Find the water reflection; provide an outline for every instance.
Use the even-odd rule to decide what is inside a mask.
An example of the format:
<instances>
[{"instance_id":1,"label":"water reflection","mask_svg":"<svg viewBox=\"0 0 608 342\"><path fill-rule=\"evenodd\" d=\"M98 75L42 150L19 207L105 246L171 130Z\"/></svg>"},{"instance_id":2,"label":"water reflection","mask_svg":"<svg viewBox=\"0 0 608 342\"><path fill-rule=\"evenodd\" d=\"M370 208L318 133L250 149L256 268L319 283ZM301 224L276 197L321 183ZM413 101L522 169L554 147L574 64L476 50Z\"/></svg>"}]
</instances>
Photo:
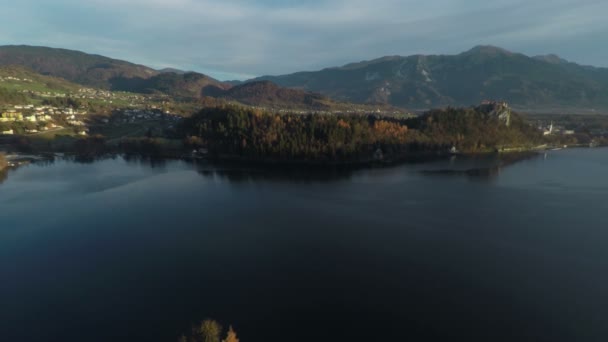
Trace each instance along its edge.
<instances>
[{"instance_id":1,"label":"water reflection","mask_svg":"<svg viewBox=\"0 0 608 342\"><path fill-rule=\"evenodd\" d=\"M435 156L417 157L399 164L349 165L293 165L263 164L232 162L216 162L196 160L181 160L191 166L203 177L224 180L235 183L246 183L264 181L275 181L297 183L326 183L349 180L360 170L395 169L409 165L424 175L446 177L465 177L472 180L491 181L496 179L500 174L502 169L520 161L538 156L538 154L527 153L502 155L497 154L472 156L452 156L448 159ZM169 164L175 162L175 160L132 155L109 154L98 156L66 155L38 157L34 156L22 156L20 160L27 164L32 164L45 167L51 166L57 161L66 161L79 164L92 164L109 160L123 159L128 165L146 167L163 170L167 169ZM9 169L0 172L0 185L9 177Z\"/></svg>"},{"instance_id":2,"label":"water reflection","mask_svg":"<svg viewBox=\"0 0 608 342\"><path fill-rule=\"evenodd\" d=\"M78 341L87 335L91 341L153 341L171 341L188 327L189 323L210 316L231 323L244 334L243 340L254 342L326 340L375 341L379 331L402 334L404 340L501 341L505 331L518 333L511 340L530 340L530 336L558 335L600 341L608 334L604 318L608 315L605 242L607 238L601 213L605 212L607 153L590 150L566 152L559 158L519 165L500 175L500 186L470 183L461 179L490 179L514 161L510 156L457 157L388 167L358 168L273 167L167 161L112 156L92 166L80 166L61 158L44 162L52 168L26 167L8 176L15 178L0 188L2 211L0 227L0 312L11 312L0 323L3 340L39 340ZM456 177L436 181L423 171L450 172ZM589 325L575 325L582 309L589 315ZM260 186L234 185L228 182L258 182ZM588 171L579 158L596 163ZM168 172L146 168L166 164ZM360 329L335 330L336 324ZM30 327L37 317L43 317L36 329ZM426 331L438 331L437 336L426 337ZM103 321L104 329L89 333ZM546 190L549 181L558 191ZM226 180L213 183L208 178Z\"/></svg>"},{"instance_id":3,"label":"water reflection","mask_svg":"<svg viewBox=\"0 0 608 342\"><path fill-rule=\"evenodd\" d=\"M244 183L262 181L281 181L295 183L325 183L350 180L359 170L395 169L410 166L415 169L423 168L421 174L431 176L446 176L465 177L472 180L481 181L493 181L500 175L502 169L518 162L539 156L535 153L504 154L506 155L497 154L461 156L453 156L449 158L433 156L417 157L399 164L348 165L317 165L274 165L262 164L195 161L191 162L201 175L208 178L227 180L236 183Z\"/></svg>"},{"instance_id":4,"label":"water reflection","mask_svg":"<svg viewBox=\"0 0 608 342\"><path fill-rule=\"evenodd\" d=\"M501 171L502 167L500 166L495 166L497 167L480 168L464 170L423 170L422 174L430 176L442 176L467 177L472 180L481 181L491 181L496 179L499 175Z\"/></svg>"},{"instance_id":5,"label":"water reflection","mask_svg":"<svg viewBox=\"0 0 608 342\"><path fill-rule=\"evenodd\" d=\"M0 186L8 177L8 169L3 169L5 170L0 170Z\"/></svg>"},{"instance_id":6,"label":"water reflection","mask_svg":"<svg viewBox=\"0 0 608 342\"><path fill-rule=\"evenodd\" d=\"M195 165L198 173L205 177L224 180L234 183L245 183L265 181L284 181L294 183L324 183L347 180L351 178L355 172L362 167L344 166L301 166L257 165L203 163L199 163Z\"/></svg>"},{"instance_id":7,"label":"water reflection","mask_svg":"<svg viewBox=\"0 0 608 342\"><path fill-rule=\"evenodd\" d=\"M165 169L168 163L173 160L163 158L146 156L138 155L132 155L126 154L121 157L127 162L126 163L141 166L147 166L154 169Z\"/></svg>"},{"instance_id":8,"label":"water reflection","mask_svg":"<svg viewBox=\"0 0 608 342\"><path fill-rule=\"evenodd\" d=\"M105 154L96 156L86 155L69 155L61 157L60 159L80 164L91 164L108 160L116 160L120 158L128 164L133 165L150 167L154 169L159 168L164 169L170 160L162 158L151 157L139 155L122 154Z\"/></svg>"},{"instance_id":9,"label":"water reflection","mask_svg":"<svg viewBox=\"0 0 608 342\"><path fill-rule=\"evenodd\" d=\"M478 181L493 181L497 179L504 168L524 160L539 157L540 155L536 153L515 153L511 154L500 154L469 156L451 156L447 168L428 169L422 170L421 173L430 176L443 176L466 177L471 180Z\"/></svg>"}]
</instances>

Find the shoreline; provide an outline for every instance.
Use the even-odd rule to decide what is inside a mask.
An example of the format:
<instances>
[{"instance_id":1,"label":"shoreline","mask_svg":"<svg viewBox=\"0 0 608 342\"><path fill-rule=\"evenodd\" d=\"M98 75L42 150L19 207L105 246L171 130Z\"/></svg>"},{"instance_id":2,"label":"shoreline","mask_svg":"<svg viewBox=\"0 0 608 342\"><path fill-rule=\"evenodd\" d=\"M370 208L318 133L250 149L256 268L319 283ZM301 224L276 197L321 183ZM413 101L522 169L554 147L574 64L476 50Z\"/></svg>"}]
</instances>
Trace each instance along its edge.
<instances>
[{"instance_id":1,"label":"shoreline","mask_svg":"<svg viewBox=\"0 0 608 342\"><path fill-rule=\"evenodd\" d=\"M332 168L338 167L352 168L380 167L388 167L403 164L413 164L458 157L470 159L495 157L504 158L509 162L523 160L553 150L599 148L604 148L608 146L591 147L587 145L561 147L547 146L542 148L522 149L516 149L468 153L454 153L438 151L416 152L403 153L398 155L393 155L380 159L366 158L347 160L309 160L297 159L289 160L277 158L269 158L249 157L234 155L200 155L184 153L168 153L156 155L140 153L112 152L93 154L81 154L70 152L55 152L25 153L13 152L4 156L7 164L4 168L0 166L0 171L11 169L32 163L53 160L57 158L62 159L71 159L85 161L92 161L105 158L119 156L129 159L130 158L155 161L165 161L178 160L190 162L204 161L216 164L251 165L278 167L284 166L289 167Z\"/></svg>"},{"instance_id":2,"label":"shoreline","mask_svg":"<svg viewBox=\"0 0 608 342\"><path fill-rule=\"evenodd\" d=\"M190 162L202 161L220 164L245 165L258 165L273 166L329 168L338 167L380 167L411 163L413 164L458 157L470 159L493 157L513 157L517 159L537 155L541 151L512 151L508 152L491 152L469 153L422 152L408 153L395 157L378 160L371 159L349 160L289 160L274 158L256 158L231 155L205 156L182 154L148 155L150 154L112 152L89 155L85 155L74 153L59 152L53 153L12 153L6 156L9 164L7 168L19 166L37 162L59 159L73 159L86 161L120 156L129 159L141 159L157 161L163 161L180 160Z\"/></svg>"}]
</instances>

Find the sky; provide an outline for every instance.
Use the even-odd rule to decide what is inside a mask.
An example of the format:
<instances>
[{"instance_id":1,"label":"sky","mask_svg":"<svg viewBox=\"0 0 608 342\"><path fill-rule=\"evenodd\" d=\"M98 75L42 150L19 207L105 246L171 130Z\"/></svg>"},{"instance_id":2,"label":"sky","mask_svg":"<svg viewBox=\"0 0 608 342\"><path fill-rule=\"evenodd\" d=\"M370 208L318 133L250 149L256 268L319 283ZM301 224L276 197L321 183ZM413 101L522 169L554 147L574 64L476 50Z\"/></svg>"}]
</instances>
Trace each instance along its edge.
<instances>
[{"instance_id":1,"label":"sky","mask_svg":"<svg viewBox=\"0 0 608 342\"><path fill-rule=\"evenodd\" d=\"M457 54L478 45L493 45L529 55L554 53L568 60L581 64L608 67L608 1L604 0L352 0L55 0L0 0L2 27L0 31L0 45L21 44L67 48L122 59L156 68L170 67L204 73L221 80L244 79L264 75L275 75L307 70L316 70L391 55L434 54Z\"/></svg>"}]
</instances>

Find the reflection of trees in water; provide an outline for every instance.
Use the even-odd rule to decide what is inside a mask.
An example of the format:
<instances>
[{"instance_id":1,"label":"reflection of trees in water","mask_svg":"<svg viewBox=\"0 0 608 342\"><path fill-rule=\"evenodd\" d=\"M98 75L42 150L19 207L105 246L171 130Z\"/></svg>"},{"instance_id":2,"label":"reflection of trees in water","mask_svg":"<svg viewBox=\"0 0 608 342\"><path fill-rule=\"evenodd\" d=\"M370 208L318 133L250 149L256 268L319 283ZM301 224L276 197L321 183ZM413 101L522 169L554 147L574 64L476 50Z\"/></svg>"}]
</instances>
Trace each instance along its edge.
<instances>
[{"instance_id":1,"label":"reflection of trees in water","mask_svg":"<svg viewBox=\"0 0 608 342\"><path fill-rule=\"evenodd\" d=\"M9 177L9 173L12 171L29 164L34 164L38 166L48 166L53 165L55 161L54 157L46 156L42 158L38 159L34 159L33 157L29 156L25 156L22 158L18 158L12 161L20 166L14 166L3 168L0 172L0 184L4 183L7 179Z\"/></svg>"},{"instance_id":2,"label":"reflection of trees in water","mask_svg":"<svg viewBox=\"0 0 608 342\"><path fill-rule=\"evenodd\" d=\"M145 166L153 168L162 168L166 167L168 161L167 159L127 154L123 155L117 154L89 155L83 155L77 154L75 155L66 155L61 159L68 161L81 164L92 164L96 162L111 160L115 160L121 158L126 162L130 164Z\"/></svg>"},{"instance_id":3,"label":"reflection of trees in water","mask_svg":"<svg viewBox=\"0 0 608 342\"><path fill-rule=\"evenodd\" d=\"M34 164L38 166L43 166L45 167L50 166L54 164L56 160L55 157L47 157L47 158L36 160L32 162Z\"/></svg>"},{"instance_id":4,"label":"reflection of trees in water","mask_svg":"<svg viewBox=\"0 0 608 342\"><path fill-rule=\"evenodd\" d=\"M441 157L432 156L413 156L404 162L392 164L382 164L362 166L344 165L333 165L277 164L246 163L242 162L192 162L202 176L212 178L220 178L236 183L242 183L258 181L282 181L306 183L331 182L350 179L356 171L374 168L389 168L402 166L406 164L423 164L435 161L445 160L445 156ZM421 171L425 174L441 176L464 176L474 180L481 180L485 181L497 178L503 168L520 161L537 156L537 153L515 153L511 154L494 154L459 156L455 159L461 162L472 164L472 167L465 169L452 169L459 163L451 160L449 169L429 170Z\"/></svg>"},{"instance_id":5,"label":"reflection of trees in water","mask_svg":"<svg viewBox=\"0 0 608 342\"><path fill-rule=\"evenodd\" d=\"M139 155L134 155L126 154L121 157L129 164L133 164L137 165L146 166L157 169L162 169L166 168L168 161L171 161L164 158L154 157Z\"/></svg>"},{"instance_id":6,"label":"reflection of trees in water","mask_svg":"<svg viewBox=\"0 0 608 342\"><path fill-rule=\"evenodd\" d=\"M8 177L8 174L9 170L7 169L2 169L4 170L0 170L0 184L4 183Z\"/></svg>"},{"instance_id":7,"label":"reflection of trees in water","mask_svg":"<svg viewBox=\"0 0 608 342\"><path fill-rule=\"evenodd\" d=\"M112 159L116 159L117 156L113 155L106 154L102 155L94 155L80 154L77 154L73 155L67 155L61 158L63 160L80 164L91 164L95 162L108 160Z\"/></svg>"},{"instance_id":8,"label":"reflection of trees in water","mask_svg":"<svg viewBox=\"0 0 608 342\"><path fill-rule=\"evenodd\" d=\"M453 176L460 177L465 176L472 180L483 181L491 181L497 179L503 168L507 167L521 161L537 157L540 155L536 153L511 153L509 154L504 154L482 155L463 157L465 160L472 161L479 161L487 163L488 166L484 167L476 167L462 170L454 169L425 170L421 173L431 176ZM454 158L450 162L451 166L455 165Z\"/></svg>"},{"instance_id":9,"label":"reflection of trees in water","mask_svg":"<svg viewBox=\"0 0 608 342\"><path fill-rule=\"evenodd\" d=\"M484 181L490 181L496 179L500 173L501 167L497 166L495 167L487 168L483 168L463 170L425 170L421 172L425 175L432 176L455 177L461 177L465 176L473 180Z\"/></svg>"},{"instance_id":10,"label":"reflection of trees in water","mask_svg":"<svg viewBox=\"0 0 608 342\"><path fill-rule=\"evenodd\" d=\"M198 173L205 177L214 178L220 178L235 183L242 183L262 181L285 181L303 183L333 182L334 181L350 179L355 171L362 167L342 166L278 165L268 165L236 163L200 163L196 165Z\"/></svg>"}]
</instances>

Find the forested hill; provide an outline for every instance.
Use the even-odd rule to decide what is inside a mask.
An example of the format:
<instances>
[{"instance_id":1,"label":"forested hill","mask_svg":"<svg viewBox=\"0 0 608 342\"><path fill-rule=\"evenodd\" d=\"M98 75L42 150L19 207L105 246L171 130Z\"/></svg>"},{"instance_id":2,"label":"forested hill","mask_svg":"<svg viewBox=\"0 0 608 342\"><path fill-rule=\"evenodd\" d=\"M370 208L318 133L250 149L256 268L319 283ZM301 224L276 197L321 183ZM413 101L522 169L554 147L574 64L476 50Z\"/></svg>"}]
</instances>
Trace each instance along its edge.
<instances>
[{"instance_id":1,"label":"forested hill","mask_svg":"<svg viewBox=\"0 0 608 342\"><path fill-rule=\"evenodd\" d=\"M311 115L279 114L238 107L207 108L182 122L183 135L203 146L208 147L211 153L218 156L226 155L256 160L265 159L295 161L366 161L385 158L396 159L418 152L446 152L455 147L462 152L489 152L515 148L528 149L541 144L542 138L538 130L526 123L520 116L501 106L489 105L474 108L437 110L413 119L399 119L370 115Z\"/></svg>"},{"instance_id":2,"label":"forested hill","mask_svg":"<svg viewBox=\"0 0 608 342\"><path fill-rule=\"evenodd\" d=\"M380 109L387 112L399 112L393 108L385 106L364 107L336 101L316 93L285 88L266 81L237 85L221 82L206 75L194 72L187 72L176 69L163 69L158 71L148 67L102 56L64 49L26 46L0 46L0 67L32 71L40 74L64 79L88 87L148 94L165 94L175 98L194 100L209 96L229 101L235 101L242 104L267 108L284 110L327 111L339 110L368 111ZM2 95L6 98L12 97L13 93Z\"/></svg>"},{"instance_id":3,"label":"forested hill","mask_svg":"<svg viewBox=\"0 0 608 342\"><path fill-rule=\"evenodd\" d=\"M45 75L60 77L73 82L88 86L102 88L111 88L113 79L120 78L149 78L160 73L156 70L143 66L98 55L89 54L72 50L30 46L0 46L0 65L18 65L23 66Z\"/></svg>"},{"instance_id":4,"label":"forested hill","mask_svg":"<svg viewBox=\"0 0 608 342\"><path fill-rule=\"evenodd\" d=\"M203 95L231 101L235 101L241 104L258 107L262 107L271 110L288 110L311 111L315 112L332 111L373 112L378 111L395 113L404 111L386 105L374 106L357 105L350 103L339 102L319 94L296 89L281 87L269 81L260 81L237 85L227 89L221 89L214 86L210 86L203 89Z\"/></svg>"},{"instance_id":5,"label":"forested hill","mask_svg":"<svg viewBox=\"0 0 608 342\"><path fill-rule=\"evenodd\" d=\"M193 99L201 97L203 89L207 87L212 87L216 89L223 90L231 87L203 74L192 72L179 73L171 72L164 72L149 78L118 78L113 80L112 89L115 90L142 93L161 93L176 97L189 98Z\"/></svg>"},{"instance_id":6,"label":"forested hill","mask_svg":"<svg viewBox=\"0 0 608 342\"><path fill-rule=\"evenodd\" d=\"M486 99L497 99L506 100L518 109L535 110L574 109L608 111L608 69L583 66L568 62L554 55L531 57L490 46L480 46L458 55L417 55L406 57L394 56L311 72L301 72L280 76L264 76L251 81L268 80L283 86L317 92L336 99L361 103L386 103L396 106L413 109L432 108L447 106L468 106L477 104Z\"/></svg>"},{"instance_id":7,"label":"forested hill","mask_svg":"<svg viewBox=\"0 0 608 342\"><path fill-rule=\"evenodd\" d=\"M145 66L97 55L71 50L44 47L24 46L0 46L0 66L22 66L44 75L59 77L88 87L135 92L162 92L167 94L194 97L199 97L201 88L211 84L220 87L225 87L222 83L205 75L191 72L187 73L179 72L161 72Z\"/></svg>"},{"instance_id":8,"label":"forested hill","mask_svg":"<svg viewBox=\"0 0 608 342\"><path fill-rule=\"evenodd\" d=\"M243 104L256 106L269 107L279 106L285 108L297 109L298 108L307 108L311 110L326 110L330 108L331 100L321 95L305 91L280 87L273 83L268 81L259 81L236 86L226 90L212 88L204 89L203 94L215 97L237 101Z\"/></svg>"}]
</instances>

